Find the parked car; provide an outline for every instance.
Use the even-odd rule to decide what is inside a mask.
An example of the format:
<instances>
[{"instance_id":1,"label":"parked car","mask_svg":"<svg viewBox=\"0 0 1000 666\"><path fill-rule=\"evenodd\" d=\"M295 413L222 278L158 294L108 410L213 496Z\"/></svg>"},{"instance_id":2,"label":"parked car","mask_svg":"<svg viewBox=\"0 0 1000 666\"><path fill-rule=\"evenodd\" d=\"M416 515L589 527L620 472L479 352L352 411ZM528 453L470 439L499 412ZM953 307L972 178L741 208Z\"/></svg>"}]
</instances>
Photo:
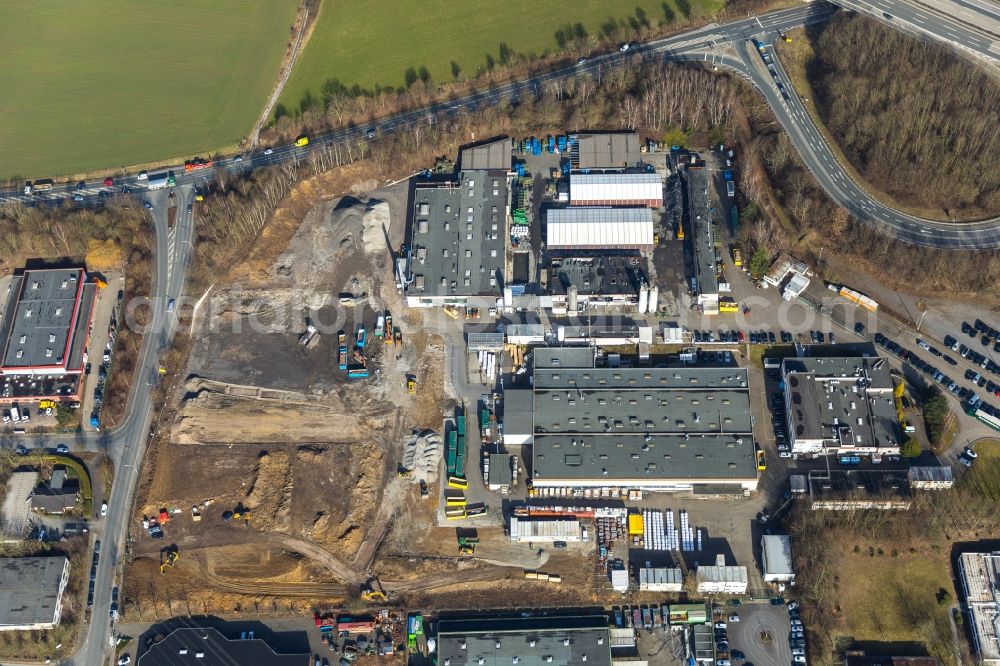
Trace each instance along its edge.
<instances>
[{"instance_id":1,"label":"parked car","mask_svg":"<svg viewBox=\"0 0 1000 666\"><path fill-rule=\"evenodd\" d=\"M65 445L61 444L56 447L55 452L61 454L65 454L69 453L69 448Z\"/></svg>"},{"instance_id":2,"label":"parked car","mask_svg":"<svg viewBox=\"0 0 1000 666\"><path fill-rule=\"evenodd\" d=\"M738 614L734 613L729 615L728 620L729 622L734 623L739 622L740 618Z\"/></svg>"}]
</instances>

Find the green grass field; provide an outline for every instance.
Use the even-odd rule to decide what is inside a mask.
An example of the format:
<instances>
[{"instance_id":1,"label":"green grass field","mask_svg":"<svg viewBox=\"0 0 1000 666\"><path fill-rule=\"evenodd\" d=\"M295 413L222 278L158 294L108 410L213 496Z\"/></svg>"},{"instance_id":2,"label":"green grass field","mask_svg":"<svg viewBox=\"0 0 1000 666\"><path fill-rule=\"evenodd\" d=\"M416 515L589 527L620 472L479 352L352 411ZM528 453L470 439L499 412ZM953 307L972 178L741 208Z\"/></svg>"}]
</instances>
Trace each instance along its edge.
<instances>
[{"instance_id":1,"label":"green grass field","mask_svg":"<svg viewBox=\"0 0 1000 666\"><path fill-rule=\"evenodd\" d=\"M235 144L251 130L269 95L294 22L297 0L174 0L167 2L136 2L132 0L62 0L52 3L22 1L0 2L0 42L3 46L4 64L0 72L0 176L44 177L160 160Z\"/></svg>"},{"instance_id":2,"label":"green grass field","mask_svg":"<svg viewBox=\"0 0 1000 666\"><path fill-rule=\"evenodd\" d=\"M677 22L684 19L678 6L689 5L692 18L707 15L724 6L724 0L607 0L510 0L502 3L474 0L458 3L448 0L398 0L374 3L367 0L324 0L315 29L293 72L279 102L292 112L298 111L307 94L322 100L321 88L328 79L336 79L349 88L356 84L369 91L377 86L402 87L408 69L425 67L435 83L454 81L452 63L458 63L460 76L472 77L486 67L487 54L499 62L501 41L515 53L540 55L558 48L556 31L580 22L589 36L600 36L608 21L628 25L629 19L635 20L639 7L652 27L667 21L666 4ZM627 27L621 31L621 40L633 36Z\"/></svg>"},{"instance_id":3,"label":"green grass field","mask_svg":"<svg viewBox=\"0 0 1000 666\"><path fill-rule=\"evenodd\" d=\"M961 479L961 485L994 502L1000 499L1000 440L994 439L985 439L977 442L974 449L978 455L971 468Z\"/></svg>"}]
</instances>

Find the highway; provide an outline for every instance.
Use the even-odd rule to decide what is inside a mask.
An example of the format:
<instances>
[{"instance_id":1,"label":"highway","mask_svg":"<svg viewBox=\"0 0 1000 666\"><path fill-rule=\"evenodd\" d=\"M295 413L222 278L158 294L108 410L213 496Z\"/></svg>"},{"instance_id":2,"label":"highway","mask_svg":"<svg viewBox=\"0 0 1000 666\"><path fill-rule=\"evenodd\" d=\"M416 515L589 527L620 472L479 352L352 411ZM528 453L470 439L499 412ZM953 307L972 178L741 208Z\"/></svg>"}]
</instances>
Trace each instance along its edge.
<instances>
[{"instance_id":1,"label":"highway","mask_svg":"<svg viewBox=\"0 0 1000 666\"><path fill-rule=\"evenodd\" d=\"M108 196L133 196L149 202L156 237L155 270L150 324L143 341L127 416L120 427L105 433L21 436L17 441L28 446L52 447L63 443L75 450L107 449L117 468L107 517L95 520L92 533L102 541L92 618L79 653L66 663L94 666L104 663L113 633L109 611L117 566L121 561L138 474L148 440L153 407L152 396L160 355L170 342L175 322L174 314L167 312L167 302L182 295L196 221L187 209L194 196L194 187L212 181L218 169L231 173L304 159L318 147L377 139L380 134L401 130L435 115L474 111L481 106L515 101L551 83L572 76L595 75L632 57L660 57L676 60L706 60L734 72L753 84L767 101L816 177L833 199L861 219L894 236L913 243L944 248L1000 248L1000 220L958 225L920 220L902 214L872 200L849 177L838 163L781 73L790 98L784 98L748 40L757 35L770 42L779 32L826 20L834 9L825 3L816 3L722 25L709 25L690 32L635 46L626 55L615 52L591 58L583 63L376 122L312 136L308 147L282 146L216 161L211 167L191 172L175 166L177 215L174 229L167 229L168 190L149 191L136 175L117 178L112 188L93 183L80 189L74 184L56 185L51 191L29 196L20 191L0 192L0 200L39 205L62 203L80 195L80 205L100 205L102 191ZM452 364L452 372L461 370L461 364Z\"/></svg>"},{"instance_id":2,"label":"highway","mask_svg":"<svg viewBox=\"0 0 1000 666\"><path fill-rule=\"evenodd\" d=\"M844 8L864 13L899 30L941 41L967 55L972 56L996 71L1000 71L1000 5L990 0L831 0L836 4Z\"/></svg>"},{"instance_id":3,"label":"highway","mask_svg":"<svg viewBox=\"0 0 1000 666\"><path fill-rule=\"evenodd\" d=\"M1000 219L960 224L924 220L898 211L873 198L853 180L837 159L819 130L813 122L773 51L769 48L777 74L772 77L752 41L733 41L737 55L719 55L709 52L685 54L681 57L708 61L733 72L752 83L764 98L785 130L807 167L834 202L850 211L858 219L872 224L884 233L913 244L946 249L980 249L1000 247ZM770 45L777 37L777 31L768 31L754 35Z\"/></svg>"}]
</instances>

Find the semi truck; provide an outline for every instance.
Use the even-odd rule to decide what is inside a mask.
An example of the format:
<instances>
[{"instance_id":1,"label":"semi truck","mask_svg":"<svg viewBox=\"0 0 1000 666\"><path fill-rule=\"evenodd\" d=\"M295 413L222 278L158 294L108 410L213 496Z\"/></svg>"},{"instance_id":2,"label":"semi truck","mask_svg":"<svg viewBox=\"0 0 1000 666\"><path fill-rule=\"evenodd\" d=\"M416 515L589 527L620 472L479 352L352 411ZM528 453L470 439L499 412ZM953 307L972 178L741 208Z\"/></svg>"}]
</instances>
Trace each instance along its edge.
<instances>
[{"instance_id":1,"label":"semi truck","mask_svg":"<svg viewBox=\"0 0 1000 666\"><path fill-rule=\"evenodd\" d=\"M169 185L168 180L168 174L164 172L159 173L149 174L147 181L147 188L150 190L157 190L166 188Z\"/></svg>"}]
</instances>

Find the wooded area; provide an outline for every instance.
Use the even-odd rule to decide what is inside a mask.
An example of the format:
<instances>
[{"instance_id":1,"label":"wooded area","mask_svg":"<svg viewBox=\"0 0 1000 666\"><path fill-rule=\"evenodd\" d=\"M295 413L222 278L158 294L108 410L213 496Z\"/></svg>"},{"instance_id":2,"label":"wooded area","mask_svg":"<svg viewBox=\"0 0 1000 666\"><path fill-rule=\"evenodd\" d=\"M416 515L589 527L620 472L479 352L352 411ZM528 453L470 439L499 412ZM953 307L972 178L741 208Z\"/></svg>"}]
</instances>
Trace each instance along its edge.
<instances>
[{"instance_id":1,"label":"wooded area","mask_svg":"<svg viewBox=\"0 0 1000 666\"><path fill-rule=\"evenodd\" d=\"M898 200L941 210L948 216L985 217L1000 212L1000 169L997 156L1000 152L1000 83L943 45L921 41L860 14L839 12L829 21L809 30L815 55L806 67L819 113L846 156L867 181Z\"/></svg>"}]
</instances>

